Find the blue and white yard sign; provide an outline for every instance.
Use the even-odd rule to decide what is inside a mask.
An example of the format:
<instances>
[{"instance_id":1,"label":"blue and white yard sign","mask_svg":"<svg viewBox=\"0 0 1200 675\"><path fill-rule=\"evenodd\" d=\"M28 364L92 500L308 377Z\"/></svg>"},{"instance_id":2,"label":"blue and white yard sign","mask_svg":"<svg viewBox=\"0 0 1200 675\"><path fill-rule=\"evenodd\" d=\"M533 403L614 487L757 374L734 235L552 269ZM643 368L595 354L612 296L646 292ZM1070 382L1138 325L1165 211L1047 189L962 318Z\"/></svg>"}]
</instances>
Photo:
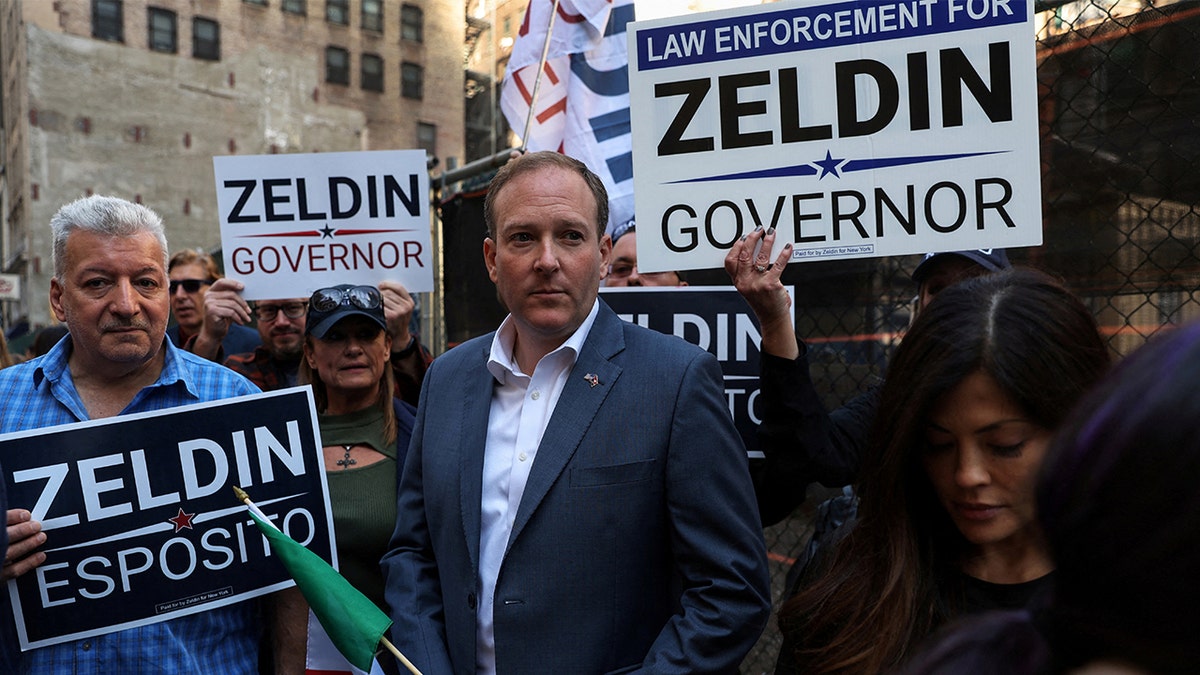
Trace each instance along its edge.
<instances>
[{"instance_id":1,"label":"blue and white yard sign","mask_svg":"<svg viewBox=\"0 0 1200 675\"><path fill-rule=\"evenodd\" d=\"M246 300L305 297L319 288L345 283L376 285L383 280L398 280L411 292L433 291L428 174L424 150L392 150L245 156L216 156L213 161L226 275L244 282Z\"/></svg>"},{"instance_id":2,"label":"blue and white yard sign","mask_svg":"<svg viewBox=\"0 0 1200 675\"><path fill-rule=\"evenodd\" d=\"M311 388L306 387L8 434L0 437L0 457L11 508L28 508L47 534L45 563L7 584L22 651L167 620L243 601L295 585L229 486L242 486L281 530L336 566L336 552L322 452Z\"/></svg>"},{"instance_id":3,"label":"blue and white yard sign","mask_svg":"<svg viewBox=\"0 0 1200 675\"><path fill-rule=\"evenodd\" d=\"M652 271L719 267L732 242L759 225L778 228L779 243L794 242L793 261L886 256L937 251L1038 245L1042 239L1034 33L1032 0L860 0L841 2L805 0L633 23L629 32L631 111L640 267Z\"/></svg>"}]
</instances>

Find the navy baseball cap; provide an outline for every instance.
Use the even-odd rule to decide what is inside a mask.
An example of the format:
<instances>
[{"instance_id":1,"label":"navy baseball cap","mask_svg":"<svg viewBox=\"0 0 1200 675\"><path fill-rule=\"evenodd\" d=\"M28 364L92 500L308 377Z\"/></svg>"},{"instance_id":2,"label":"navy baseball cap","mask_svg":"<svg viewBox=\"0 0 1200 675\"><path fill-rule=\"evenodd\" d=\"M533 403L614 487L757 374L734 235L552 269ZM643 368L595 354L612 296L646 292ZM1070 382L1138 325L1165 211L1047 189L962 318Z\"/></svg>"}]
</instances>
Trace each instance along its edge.
<instances>
[{"instance_id":1,"label":"navy baseball cap","mask_svg":"<svg viewBox=\"0 0 1200 675\"><path fill-rule=\"evenodd\" d=\"M381 294L377 288L370 286L359 286L347 284L318 290L310 297L305 332L321 340L341 320L351 316L364 316L376 323L383 331L387 329Z\"/></svg>"},{"instance_id":2,"label":"navy baseball cap","mask_svg":"<svg viewBox=\"0 0 1200 675\"><path fill-rule=\"evenodd\" d=\"M995 272L1011 268L1011 264L1004 249L999 248L932 253L927 253L911 275L914 281L920 283L931 273L935 266L934 261L943 259L947 256L958 256L966 259L990 272Z\"/></svg>"}]
</instances>

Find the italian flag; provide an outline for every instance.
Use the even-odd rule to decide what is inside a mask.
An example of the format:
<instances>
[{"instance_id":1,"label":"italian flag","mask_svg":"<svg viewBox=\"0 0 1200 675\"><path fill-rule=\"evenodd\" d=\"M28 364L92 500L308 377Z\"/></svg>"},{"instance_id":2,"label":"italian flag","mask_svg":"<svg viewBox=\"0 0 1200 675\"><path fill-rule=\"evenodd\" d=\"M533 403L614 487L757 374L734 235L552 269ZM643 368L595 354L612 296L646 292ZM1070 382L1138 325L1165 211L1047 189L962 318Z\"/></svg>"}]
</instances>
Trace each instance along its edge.
<instances>
[{"instance_id":1,"label":"italian flag","mask_svg":"<svg viewBox=\"0 0 1200 675\"><path fill-rule=\"evenodd\" d=\"M286 567L331 642L350 664L361 671L370 672L376 650L392 622L388 616L321 558L276 528L243 491L235 487L239 499L246 503L250 515L269 542L272 550Z\"/></svg>"}]
</instances>

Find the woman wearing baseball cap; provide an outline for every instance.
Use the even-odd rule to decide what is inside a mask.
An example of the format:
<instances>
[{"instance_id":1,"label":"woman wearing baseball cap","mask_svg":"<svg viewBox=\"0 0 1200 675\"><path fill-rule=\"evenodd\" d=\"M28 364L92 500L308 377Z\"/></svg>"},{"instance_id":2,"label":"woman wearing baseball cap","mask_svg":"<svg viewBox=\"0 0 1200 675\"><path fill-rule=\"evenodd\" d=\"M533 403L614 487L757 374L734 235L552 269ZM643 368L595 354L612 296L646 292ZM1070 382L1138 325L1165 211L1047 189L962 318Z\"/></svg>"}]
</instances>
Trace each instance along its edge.
<instances>
[{"instance_id":1,"label":"woman wearing baseball cap","mask_svg":"<svg viewBox=\"0 0 1200 675\"><path fill-rule=\"evenodd\" d=\"M394 396L394 375L389 363L392 339L388 332L381 293L376 287L348 284L317 290L309 299L304 349L299 382L312 384L319 421L341 572L354 586L386 612L383 577L378 565L395 527L398 474L403 465L414 421L414 408ZM279 650L279 659L302 659L305 654L302 628L307 612L302 598L296 593L287 599L287 609L278 615L276 627L288 646ZM395 659L379 659L386 672L394 672ZM304 662L292 664L304 670Z\"/></svg>"}]
</instances>

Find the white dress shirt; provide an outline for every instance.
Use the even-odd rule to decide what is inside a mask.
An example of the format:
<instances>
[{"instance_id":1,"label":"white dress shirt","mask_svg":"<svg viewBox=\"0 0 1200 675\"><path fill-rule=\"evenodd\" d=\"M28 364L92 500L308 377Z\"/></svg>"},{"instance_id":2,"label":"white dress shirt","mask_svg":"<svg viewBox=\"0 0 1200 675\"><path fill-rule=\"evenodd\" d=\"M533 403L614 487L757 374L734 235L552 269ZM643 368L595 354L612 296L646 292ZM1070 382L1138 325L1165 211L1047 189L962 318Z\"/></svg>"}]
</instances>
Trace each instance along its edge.
<instances>
[{"instance_id":1,"label":"white dress shirt","mask_svg":"<svg viewBox=\"0 0 1200 675\"><path fill-rule=\"evenodd\" d=\"M477 611L477 674L494 675L496 670L493 612L496 581L530 471L543 435L579 353L598 313L598 298L585 321L560 347L541 358L530 375L523 373L515 359L516 330L511 315L502 323L493 340L487 367L497 381L491 403L484 456L482 483L479 577L480 590Z\"/></svg>"}]
</instances>

